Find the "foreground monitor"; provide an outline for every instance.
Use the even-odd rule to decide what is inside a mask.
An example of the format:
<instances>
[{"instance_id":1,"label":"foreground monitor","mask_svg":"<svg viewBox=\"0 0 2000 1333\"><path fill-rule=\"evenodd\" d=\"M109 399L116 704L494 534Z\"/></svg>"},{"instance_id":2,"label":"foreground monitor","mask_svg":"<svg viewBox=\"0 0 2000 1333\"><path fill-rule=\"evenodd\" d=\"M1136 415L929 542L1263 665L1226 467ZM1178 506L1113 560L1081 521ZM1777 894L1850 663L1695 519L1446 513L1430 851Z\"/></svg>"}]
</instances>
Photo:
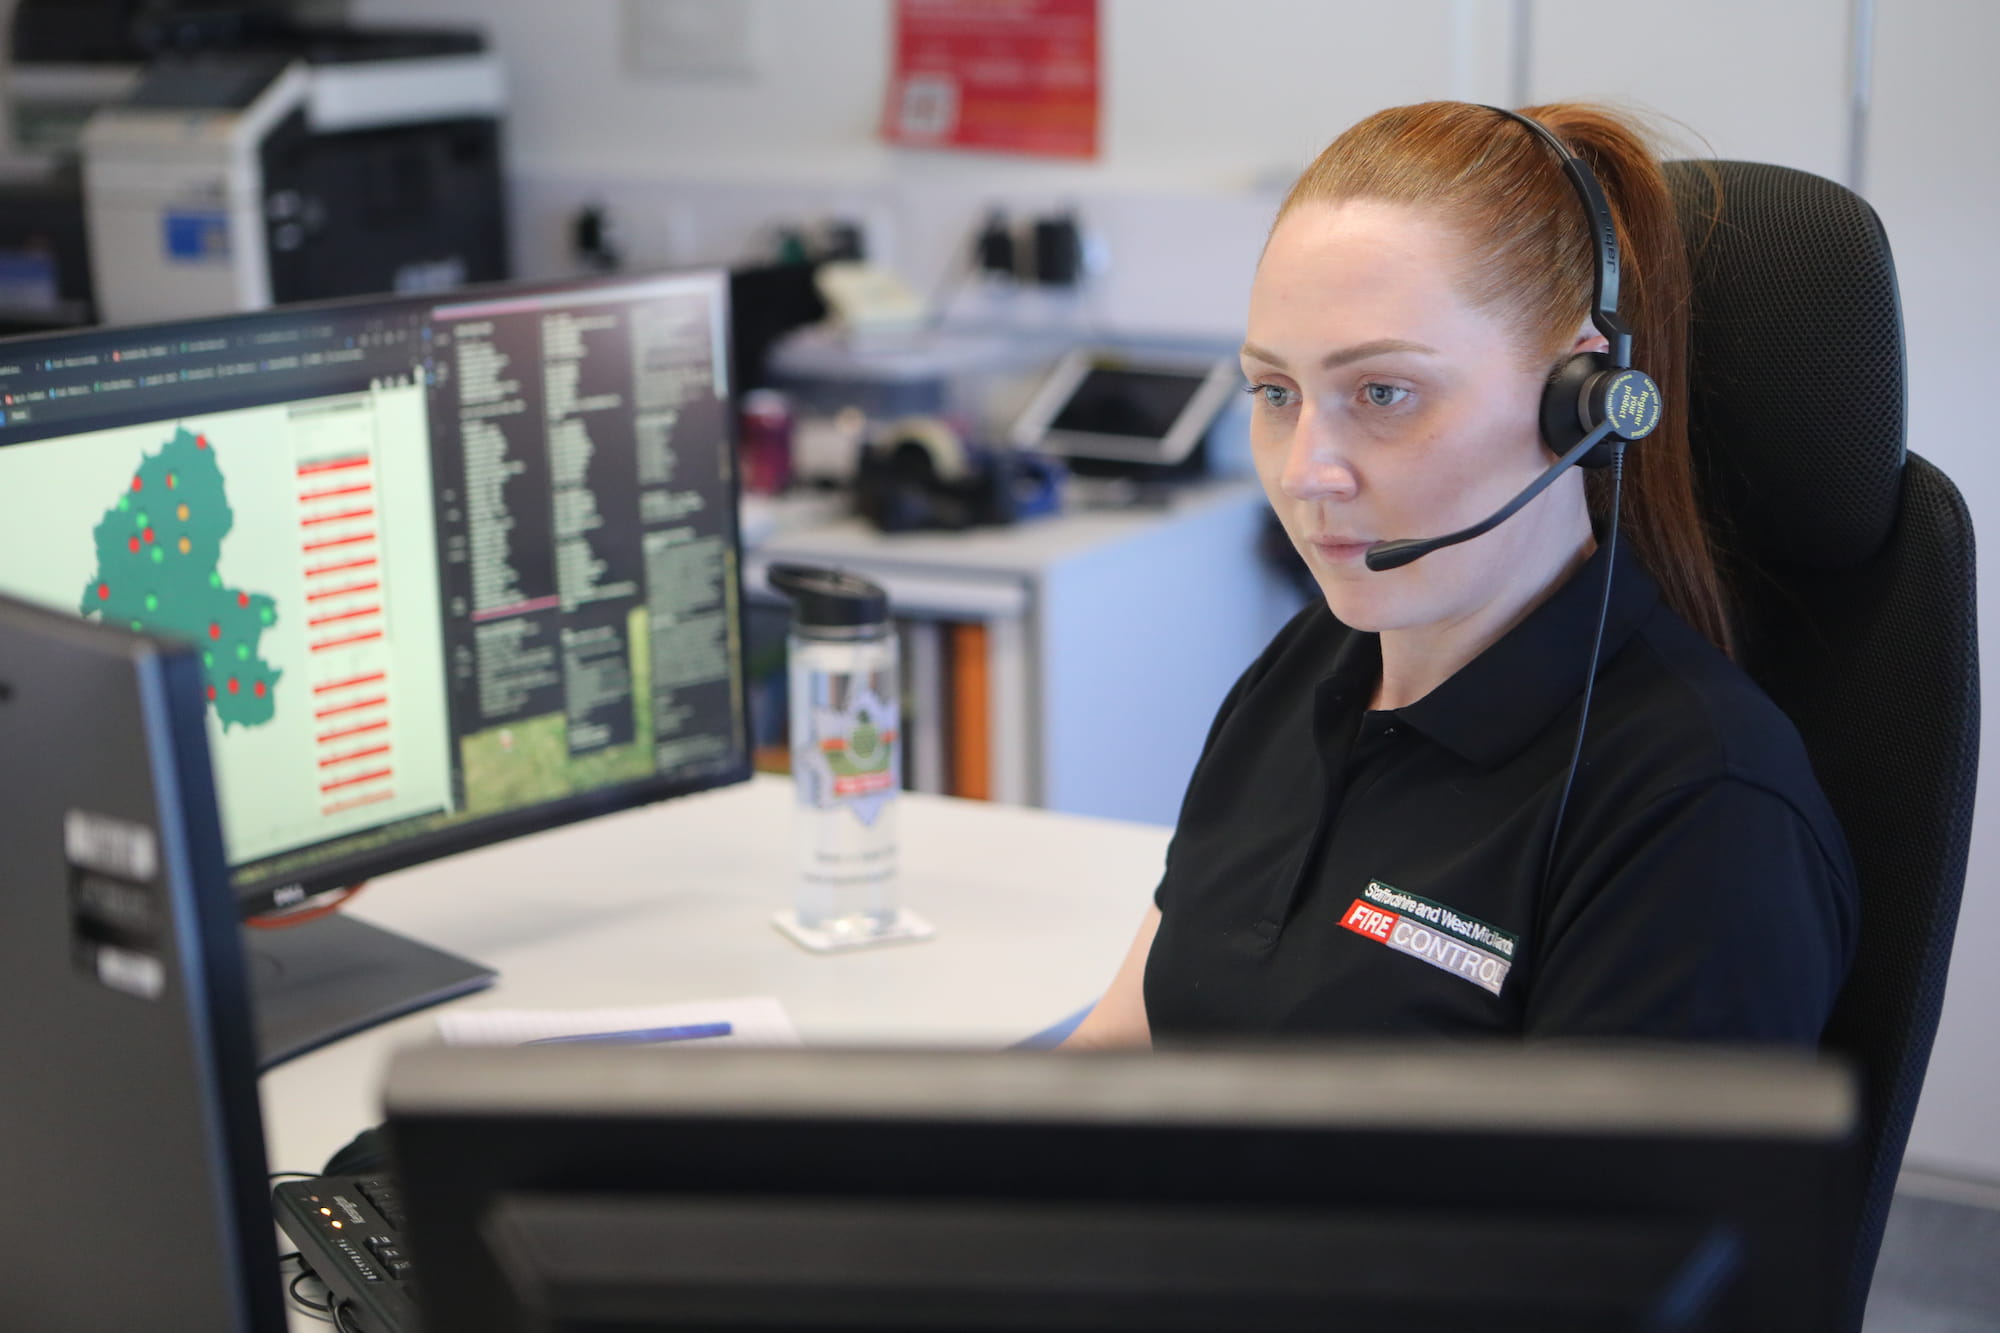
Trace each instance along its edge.
<instances>
[{"instance_id":1,"label":"foreground monitor","mask_svg":"<svg viewBox=\"0 0 2000 1333\"><path fill-rule=\"evenodd\" d=\"M198 647L229 867L246 916L457 851L748 776L725 274L702 272L490 289L450 297L373 299L0 343L0 590L109 624L187 640ZM250 935L260 1037L267 1063L491 979L485 968L347 918Z\"/></svg>"},{"instance_id":2,"label":"foreground monitor","mask_svg":"<svg viewBox=\"0 0 2000 1333\"><path fill-rule=\"evenodd\" d=\"M584 1330L1347 1330L1722 1331L1778 1333L1831 1328L1853 1214L1855 1093L1846 1071L1791 1053L1437 1046L1074 1055L430 1048L404 1052L392 1068L386 1096L430 1333L580 1333Z\"/></svg>"},{"instance_id":3,"label":"foreground monitor","mask_svg":"<svg viewBox=\"0 0 2000 1333\"><path fill-rule=\"evenodd\" d=\"M0 597L0 1014L0 1063L8 1086L0 1101L7 1201L0 1229L0 1325L49 1333L172 1327L247 1333L277 1333L285 1327L266 1196L264 1151L243 963L203 736L199 659L189 652Z\"/></svg>"}]
</instances>

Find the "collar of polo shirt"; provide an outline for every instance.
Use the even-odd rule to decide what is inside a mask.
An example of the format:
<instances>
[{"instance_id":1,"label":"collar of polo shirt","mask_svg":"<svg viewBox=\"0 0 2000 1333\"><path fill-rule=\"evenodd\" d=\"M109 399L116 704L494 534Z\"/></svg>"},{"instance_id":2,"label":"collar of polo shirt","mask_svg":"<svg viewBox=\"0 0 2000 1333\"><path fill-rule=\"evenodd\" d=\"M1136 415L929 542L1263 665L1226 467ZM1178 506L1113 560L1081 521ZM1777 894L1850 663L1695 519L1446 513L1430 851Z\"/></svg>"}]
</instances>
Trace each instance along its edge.
<instances>
[{"instance_id":1,"label":"collar of polo shirt","mask_svg":"<svg viewBox=\"0 0 2000 1333\"><path fill-rule=\"evenodd\" d=\"M1547 728L1580 694L1590 654L1607 554L1602 548L1525 618L1429 694L1394 712L1399 720L1472 763L1489 769L1507 761ZM1623 547L1617 552L1600 667L1606 669L1661 598L1656 582ZM1356 634L1326 680L1346 685L1365 672L1371 687L1381 668L1377 636Z\"/></svg>"}]
</instances>

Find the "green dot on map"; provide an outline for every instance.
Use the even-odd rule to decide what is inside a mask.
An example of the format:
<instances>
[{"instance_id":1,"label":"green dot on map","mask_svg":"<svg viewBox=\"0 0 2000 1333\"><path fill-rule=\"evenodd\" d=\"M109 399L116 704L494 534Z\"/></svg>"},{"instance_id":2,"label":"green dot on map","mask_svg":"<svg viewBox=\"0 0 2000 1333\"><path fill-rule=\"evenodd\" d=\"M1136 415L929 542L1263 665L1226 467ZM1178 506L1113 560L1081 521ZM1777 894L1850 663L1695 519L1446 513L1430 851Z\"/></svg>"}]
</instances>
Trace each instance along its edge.
<instances>
[{"instance_id":1,"label":"green dot on map","mask_svg":"<svg viewBox=\"0 0 2000 1333\"><path fill-rule=\"evenodd\" d=\"M260 611L260 618L262 623L268 626L273 623L273 616L272 612L269 608L265 608Z\"/></svg>"},{"instance_id":2,"label":"green dot on map","mask_svg":"<svg viewBox=\"0 0 2000 1333\"><path fill-rule=\"evenodd\" d=\"M245 643L239 643L236 647L236 655L239 661L247 661L250 655L249 646Z\"/></svg>"},{"instance_id":3,"label":"green dot on map","mask_svg":"<svg viewBox=\"0 0 2000 1333\"><path fill-rule=\"evenodd\" d=\"M145 598L145 605L148 612L157 612L159 605L159 601L157 595L152 593L148 593Z\"/></svg>"},{"instance_id":4,"label":"green dot on map","mask_svg":"<svg viewBox=\"0 0 2000 1333\"><path fill-rule=\"evenodd\" d=\"M130 510L130 502L129 497L121 496L117 503L117 507L121 512Z\"/></svg>"},{"instance_id":5,"label":"green dot on map","mask_svg":"<svg viewBox=\"0 0 2000 1333\"><path fill-rule=\"evenodd\" d=\"M211 668L214 666L214 659L212 653L204 651L202 655L205 668Z\"/></svg>"},{"instance_id":6,"label":"green dot on map","mask_svg":"<svg viewBox=\"0 0 2000 1333\"><path fill-rule=\"evenodd\" d=\"M219 589L222 585L222 581L219 572L212 571L209 576L210 587Z\"/></svg>"},{"instance_id":7,"label":"green dot on map","mask_svg":"<svg viewBox=\"0 0 2000 1333\"><path fill-rule=\"evenodd\" d=\"M163 562L164 558L164 552L162 548L156 545L150 548L151 556L152 561L157 564Z\"/></svg>"},{"instance_id":8,"label":"green dot on map","mask_svg":"<svg viewBox=\"0 0 2000 1333\"><path fill-rule=\"evenodd\" d=\"M136 632L141 632L143 628L142 622L135 620L131 622L131 629Z\"/></svg>"},{"instance_id":9,"label":"green dot on map","mask_svg":"<svg viewBox=\"0 0 2000 1333\"><path fill-rule=\"evenodd\" d=\"M144 511L140 511L134 516L135 520L134 525L136 529L142 529L149 525L149 517Z\"/></svg>"}]
</instances>

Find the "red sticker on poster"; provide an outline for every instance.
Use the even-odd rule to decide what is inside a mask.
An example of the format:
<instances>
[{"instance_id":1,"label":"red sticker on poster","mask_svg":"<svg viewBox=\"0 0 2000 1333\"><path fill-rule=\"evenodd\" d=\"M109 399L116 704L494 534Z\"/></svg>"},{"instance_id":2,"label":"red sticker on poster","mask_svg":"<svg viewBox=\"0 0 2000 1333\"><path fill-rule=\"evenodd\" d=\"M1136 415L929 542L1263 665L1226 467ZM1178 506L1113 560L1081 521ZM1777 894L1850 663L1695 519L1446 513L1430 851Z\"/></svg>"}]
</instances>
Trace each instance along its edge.
<instances>
[{"instance_id":1,"label":"red sticker on poster","mask_svg":"<svg viewBox=\"0 0 2000 1333\"><path fill-rule=\"evenodd\" d=\"M883 138L909 146L967 148L1062 157L1095 157L1099 123L1098 0L897 0L895 57L883 118Z\"/></svg>"}]
</instances>

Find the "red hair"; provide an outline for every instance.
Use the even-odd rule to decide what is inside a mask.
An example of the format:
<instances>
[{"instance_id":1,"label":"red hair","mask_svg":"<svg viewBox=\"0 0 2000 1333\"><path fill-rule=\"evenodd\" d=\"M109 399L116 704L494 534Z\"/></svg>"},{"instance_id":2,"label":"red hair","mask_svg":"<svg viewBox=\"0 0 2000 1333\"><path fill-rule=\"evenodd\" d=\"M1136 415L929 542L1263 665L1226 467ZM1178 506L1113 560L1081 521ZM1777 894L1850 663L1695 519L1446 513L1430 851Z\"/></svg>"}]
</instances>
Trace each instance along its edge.
<instances>
[{"instance_id":1,"label":"red hair","mask_svg":"<svg viewBox=\"0 0 2000 1333\"><path fill-rule=\"evenodd\" d=\"M1410 205L1436 215L1464 241L1456 285L1471 305L1494 312L1515 330L1524 361L1551 372L1565 358L1590 310L1595 253L1583 208L1552 150L1530 131L1487 108L1466 103L1434 102L1380 111L1344 132L1301 173L1279 209L1279 220L1298 205L1363 198ZM1615 220L1621 258L1620 313L1633 330L1634 363L1659 383L1666 408L1657 431L1626 453L1623 532L1675 611L1727 653L1733 648L1729 608L1710 537L1697 501L1688 434L1689 313L1691 285L1686 242L1658 159L1631 121L1606 107L1558 102L1521 110L1556 134L1597 176ZM1585 487L1594 520L1609 514L1610 477L1592 472Z\"/></svg>"}]
</instances>

